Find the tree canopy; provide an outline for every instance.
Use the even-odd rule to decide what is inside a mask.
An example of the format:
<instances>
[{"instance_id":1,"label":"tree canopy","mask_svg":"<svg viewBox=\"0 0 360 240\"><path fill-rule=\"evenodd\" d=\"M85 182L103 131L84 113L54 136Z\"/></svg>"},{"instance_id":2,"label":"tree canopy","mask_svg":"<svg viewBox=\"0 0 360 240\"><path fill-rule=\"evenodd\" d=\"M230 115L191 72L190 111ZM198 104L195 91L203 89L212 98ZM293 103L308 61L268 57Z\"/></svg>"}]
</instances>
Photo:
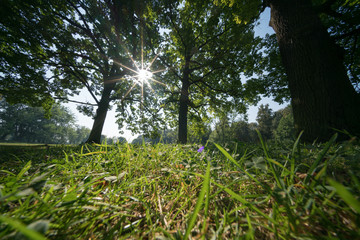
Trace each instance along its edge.
<instances>
[{"instance_id":1,"label":"tree canopy","mask_svg":"<svg viewBox=\"0 0 360 240\"><path fill-rule=\"evenodd\" d=\"M164 111L169 118L178 121L178 130L179 142L186 143L187 139L187 127L190 123L198 129L203 129L202 123L206 122L209 114L213 116L219 116L231 111L246 112L247 104L256 100L256 95L246 89L243 78L252 76L257 70L257 60L260 56L259 49L260 39L254 37L253 22L243 23L233 21L229 16L231 14L230 9L224 9L208 1L200 1L165 2L163 10L158 18L159 24L165 29L162 46L163 54L158 57L169 69L164 76L164 80L171 90L164 93Z\"/></svg>"},{"instance_id":2,"label":"tree canopy","mask_svg":"<svg viewBox=\"0 0 360 240\"><path fill-rule=\"evenodd\" d=\"M141 62L142 52L141 25L141 21L146 11L146 2L142 1L121 2L117 1L78 1L68 0L61 3L54 1L30 1L23 3L9 0L4 2L4 9L12 9L8 12L3 12L1 21L2 39L1 43L4 50L1 59L2 63L1 76L2 89L1 94L12 103L22 102L34 105L47 104L49 109L54 98L63 101L71 101L71 97L79 93L80 89L85 88L94 100L79 107L81 112L94 117L94 125L88 141L93 142L99 142L104 121L111 101L119 99L126 109L130 96L139 94L139 88L134 88L132 92L127 91L133 87L133 80L127 76L139 70L135 65ZM96 107L96 114L92 111Z\"/></svg>"},{"instance_id":3,"label":"tree canopy","mask_svg":"<svg viewBox=\"0 0 360 240\"><path fill-rule=\"evenodd\" d=\"M359 85L359 3L355 0L301 0L240 0L150 1L146 0L126 1L104 0L32 0L26 1L4 0L0 11L0 94L10 103L23 103L34 106L41 106L49 113L55 101L71 101L83 89L87 90L94 99L79 106L79 111L94 117L94 123L87 142L100 142L102 130L108 109L115 103L117 107L119 128L127 123L130 129L148 136L176 127L180 144L188 141L188 129L197 135L208 133L210 120L215 117L224 119L229 112L245 113L248 105L258 102L260 94L273 97L278 103L291 98L295 128L298 133L304 129L304 140L325 140L337 129L359 135L360 108ZM260 14L267 7L271 8L271 25L276 34L262 38L254 36L254 29ZM271 133L263 129L269 139Z\"/></svg>"},{"instance_id":4,"label":"tree canopy","mask_svg":"<svg viewBox=\"0 0 360 240\"><path fill-rule=\"evenodd\" d=\"M45 118L45 111L40 107L30 107L23 104L17 104L11 105L4 100L0 100L0 141L5 142L43 143L68 144L77 144L85 142L91 130L82 126L78 126L75 124L75 120L71 112L66 108L58 104L54 104L50 112L51 116L50 118Z\"/></svg>"}]
</instances>

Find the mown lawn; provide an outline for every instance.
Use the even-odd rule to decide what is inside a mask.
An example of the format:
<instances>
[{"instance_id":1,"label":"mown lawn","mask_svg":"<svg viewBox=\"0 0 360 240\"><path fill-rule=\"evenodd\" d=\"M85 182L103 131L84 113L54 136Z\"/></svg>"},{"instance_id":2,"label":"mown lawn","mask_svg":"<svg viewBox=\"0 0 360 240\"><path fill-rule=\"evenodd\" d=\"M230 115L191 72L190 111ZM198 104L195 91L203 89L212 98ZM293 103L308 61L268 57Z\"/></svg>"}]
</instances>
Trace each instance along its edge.
<instances>
[{"instance_id":1,"label":"mown lawn","mask_svg":"<svg viewBox=\"0 0 360 240\"><path fill-rule=\"evenodd\" d=\"M260 143L256 145L229 146L223 147L209 142L202 152L197 151L202 146L192 145L137 145L123 144L111 146L102 145L33 147L19 146L1 146L0 197L0 239L44 239L269 239L360 239L360 183L360 147L357 141L335 143L332 138L328 143L307 145L296 143L285 145Z\"/></svg>"}]
</instances>

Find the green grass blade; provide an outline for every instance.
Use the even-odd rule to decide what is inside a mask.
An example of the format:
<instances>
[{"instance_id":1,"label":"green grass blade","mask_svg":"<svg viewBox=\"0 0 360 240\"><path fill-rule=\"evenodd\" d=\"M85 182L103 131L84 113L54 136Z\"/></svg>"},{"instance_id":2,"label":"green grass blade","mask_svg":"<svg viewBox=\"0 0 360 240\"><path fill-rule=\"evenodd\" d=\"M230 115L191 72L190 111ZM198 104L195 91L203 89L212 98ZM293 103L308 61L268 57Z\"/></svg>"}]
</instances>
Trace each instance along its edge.
<instances>
[{"instance_id":1,"label":"green grass blade","mask_svg":"<svg viewBox=\"0 0 360 240\"><path fill-rule=\"evenodd\" d=\"M204 179L203 185L201 190L193 213L191 217L183 239L188 239L192 229L194 227L196 220L198 214L201 209L205 196L206 192L208 192L208 189L210 185L210 162L208 162L206 172ZM206 197L209 198L209 196Z\"/></svg>"},{"instance_id":2,"label":"green grass blade","mask_svg":"<svg viewBox=\"0 0 360 240\"><path fill-rule=\"evenodd\" d=\"M323 159L325 155L328 151L333 143L335 142L338 135L336 132L327 143L324 148L321 152L308 171L308 174L304 181L305 185L306 184L309 182L310 178L312 175L314 171L319 164L322 159Z\"/></svg>"},{"instance_id":3,"label":"green grass blade","mask_svg":"<svg viewBox=\"0 0 360 240\"><path fill-rule=\"evenodd\" d=\"M246 217L248 224L248 228L249 226L248 232L246 234L246 239L252 240L255 239L254 233L254 229L253 229L251 221L248 213L246 213Z\"/></svg>"},{"instance_id":4,"label":"green grass blade","mask_svg":"<svg viewBox=\"0 0 360 240\"><path fill-rule=\"evenodd\" d=\"M17 180L17 181L30 169L31 165L31 161L28 161L27 163L22 169L19 173L16 178Z\"/></svg>"},{"instance_id":5,"label":"green grass blade","mask_svg":"<svg viewBox=\"0 0 360 240\"><path fill-rule=\"evenodd\" d=\"M267 159L269 162L278 166L283 169L284 172L286 172L286 174L290 173L288 169L283 165L277 161L269 158L270 159Z\"/></svg>"},{"instance_id":6,"label":"green grass blade","mask_svg":"<svg viewBox=\"0 0 360 240\"><path fill-rule=\"evenodd\" d=\"M9 225L27 237L32 240L46 240L46 238L41 234L31 229L27 228L28 227L19 221L4 216L0 216L0 221L5 223Z\"/></svg>"},{"instance_id":7,"label":"green grass blade","mask_svg":"<svg viewBox=\"0 0 360 240\"><path fill-rule=\"evenodd\" d=\"M226 157L232 162L239 168L242 170L242 168L229 153L219 145L215 143L214 144L222 153L225 157Z\"/></svg>"},{"instance_id":8,"label":"green grass blade","mask_svg":"<svg viewBox=\"0 0 360 240\"><path fill-rule=\"evenodd\" d=\"M214 181L211 181L212 183L216 185L220 188L222 189L230 195L231 195L231 197L237 200L248 207L262 216L274 224L277 224L276 221L264 213L259 209L253 205L249 202L247 201L238 194L237 194L228 188Z\"/></svg>"},{"instance_id":9,"label":"green grass blade","mask_svg":"<svg viewBox=\"0 0 360 240\"><path fill-rule=\"evenodd\" d=\"M290 169L291 174L290 179L290 180L291 185L294 181L295 171L295 153L296 149L300 149L299 148L300 139L304 131L301 131L296 140L293 146L291 154L290 163L291 164Z\"/></svg>"},{"instance_id":10,"label":"green grass blade","mask_svg":"<svg viewBox=\"0 0 360 240\"><path fill-rule=\"evenodd\" d=\"M242 171L251 179L256 182L256 183L260 185L266 190L269 192L271 192L271 188L267 185L265 183L261 183L254 177L251 174L241 167L229 153L219 145L215 143L214 144L223 154L226 157L233 163Z\"/></svg>"},{"instance_id":11,"label":"green grass blade","mask_svg":"<svg viewBox=\"0 0 360 240\"><path fill-rule=\"evenodd\" d=\"M360 203L343 185L329 178L327 179L331 186L333 186L340 197L352 208L358 213L360 213Z\"/></svg>"},{"instance_id":12,"label":"green grass blade","mask_svg":"<svg viewBox=\"0 0 360 240\"><path fill-rule=\"evenodd\" d=\"M224 149L219 145L215 143L214 144L222 153L225 157L226 157L242 171L246 174L253 180L257 183L260 184L260 182L245 170L244 170L236 160Z\"/></svg>"},{"instance_id":13,"label":"green grass blade","mask_svg":"<svg viewBox=\"0 0 360 240\"><path fill-rule=\"evenodd\" d=\"M7 174L11 176L17 176L15 174L7 170L0 170L0 174L2 172Z\"/></svg>"},{"instance_id":14,"label":"green grass blade","mask_svg":"<svg viewBox=\"0 0 360 240\"><path fill-rule=\"evenodd\" d=\"M206 220L207 218L209 209L210 197L210 170L209 173L209 181L207 182L208 186L206 190L205 208L204 216L205 220L203 223L202 231L204 234L207 224ZM202 239L205 239L205 235L203 235ZM211 163L207 164L210 165L210 164Z\"/></svg>"},{"instance_id":15,"label":"green grass blade","mask_svg":"<svg viewBox=\"0 0 360 240\"><path fill-rule=\"evenodd\" d=\"M294 144L292 149L291 156L294 160L295 158L295 152L298 147L299 143L300 143L300 139L304 131L301 131L296 140Z\"/></svg>"},{"instance_id":16,"label":"green grass blade","mask_svg":"<svg viewBox=\"0 0 360 240\"><path fill-rule=\"evenodd\" d=\"M259 130L256 130L257 133L261 143L262 147L263 147L266 158L269 158L268 151L267 147L264 141L263 140L262 136Z\"/></svg>"},{"instance_id":17,"label":"green grass blade","mask_svg":"<svg viewBox=\"0 0 360 240\"><path fill-rule=\"evenodd\" d=\"M282 183L281 185L280 177L276 170L275 169L273 164L271 160L270 162L271 157L270 159L268 152L268 149L265 143L262 138L261 134L259 130L256 130L257 133L259 138L264 151L264 153L268 162L272 173L274 177L278 187L284 189L284 187Z\"/></svg>"}]
</instances>

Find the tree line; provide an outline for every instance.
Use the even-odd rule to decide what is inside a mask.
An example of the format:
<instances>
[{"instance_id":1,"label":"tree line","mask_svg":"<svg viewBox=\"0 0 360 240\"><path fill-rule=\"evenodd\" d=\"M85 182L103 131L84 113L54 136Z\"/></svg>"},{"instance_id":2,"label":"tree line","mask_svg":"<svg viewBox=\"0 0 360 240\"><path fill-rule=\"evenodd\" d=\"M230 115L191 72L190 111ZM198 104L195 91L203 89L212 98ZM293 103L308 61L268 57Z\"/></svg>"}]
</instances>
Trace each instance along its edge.
<instances>
[{"instance_id":1,"label":"tree line","mask_svg":"<svg viewBox=\"0 0 360 240\"><path fill-rule=\"evenodd\" d=\"M51 116L46 117L44 109L40 107L32 107L22 104L9 105L4 99L0 101L0 142L35 143L66 144L78 144L86 141L90 133L90 129L75 124L75 119L69 110L58 104L54 104L50 112Z\"/></svg>"},{"instance_id":2,"label":"tree line","mask_svg":"<svg viewBox=\"0 0 360 240\"><path fill-rule=\"evenodd\" d=\"M212 126L207 126L206 131L200 134L190 130L189 133L189 143L205 144L208 141L223 145L235 143L255 143L259 142L259 137L257 131L259 131L263 139L280 143L293 142L296 137L291 106L288 106L275 112L272 111L268 104L264 105L263 104L259 106L256 121L250 123L245 119L238 120L232 119L228 116L221 118ZM161 132L161 136L155 138L151 138L140 135L132 141L133 144L152 143L156 143L160 142L165 143L177 143L177 129L170 130L168 129Z\"/></svg>"},{"instance_id":3,"label":"tree line","mask_svg":"<svg viewBox=\"0 0 360 240\"><path fill-rule=\"evenodd\" d=\"M54 104L50 112L46 113L44 109L40 107L30 107L24 104L15 104L11 105L1 98L0 103L0 142L23 143L69 144L80 144L85 143L89 136L91 130L89 128L82 126L76 124L76 119L69 109L59 104ZM127 142L126 138L122 137L108 137L105 135L101 135L101 142L105 142L109 144L113 144L119 142Z\"/></svg>"},{"instance_id":4,"label":"tree line","mask_svg":"<svg viewBox=\"0 0 360 240\"><path fill-rule=\"evenodd\" d=\"M246 112L248 105L257 103L261 95L270 96L279 102L290 99L293 113L295 132L304 131L302 139L306 141L318 140L325 141L338 130L360 136L360 98L359 91L360 59L359 40L360 6L357 0L224 0L220 1L194 0L177 1L173 0L142 0L126 1L104 0L32 0L26 1L4 0L0 11L0 93L10 104L22 103L34 106L41 106L49 113L55 102L75 101L80 104L79 111L95 119L87 142L100 142L107 111L114 105L118 113L117 120L120 129L126 124L133 132L153 137L168 128L178 128L177 141L185 144L191 137L189 132L203 133L213 118L220 118L234 111L240 114ZM260 15L266 7L271 9L270 25L276 34L262 38L255 36L254 30ZM143 81L139 82L136 78L142 68L154 72L151 85ZM72 98L82 89L87 90L92 97L92 101L80 103Z\"/></svg>"},{"instance_id":5,"label":"tree line","mask_svg":"<svg viewBox=\"0 0 360 240\"><path fill-rule=\"evenodd\" d=\"M3 98L0 102L0 142L35 143L66 144L80 144L86 141L90 133L90 129L76 124L76 120L71 112L66 107L56 104L51 108L50 116L46 116L44 109L40 107L30 107L23 104L10 105ZM219 144L227 144L233 142L254 143L259 141L256 130L258 130L266 140L273 140L281 142L289 140L294 140L295 136L294 126L292 112L290 106L275 112L271 110L268 105L259 105L256 123L249 123L245 120L233 120L228 116L221 118L212 126L208 125L204 132L197 132L192 129L189 132L189 143L200 143L204 144L208 141L215 142ZM173 143L177 143L177 129L170 130L168 129L161 132L159 136L152 138L140 135L131 142L134 144L140 144L144 142L156 143L160 142L168 144ZM101 143L114 144L118 142L123 143L128 141L123 137L108 137L102 134L101 139Z\"/></svg>"}]
</instances>

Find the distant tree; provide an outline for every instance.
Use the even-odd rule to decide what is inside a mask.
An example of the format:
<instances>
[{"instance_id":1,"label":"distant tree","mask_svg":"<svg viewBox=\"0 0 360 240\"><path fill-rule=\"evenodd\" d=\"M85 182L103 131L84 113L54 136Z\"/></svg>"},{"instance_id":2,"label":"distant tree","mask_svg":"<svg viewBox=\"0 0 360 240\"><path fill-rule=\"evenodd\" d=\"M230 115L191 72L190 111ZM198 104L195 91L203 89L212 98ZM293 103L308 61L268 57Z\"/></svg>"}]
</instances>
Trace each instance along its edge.
<instances>
[{"instance_id":1,"label":"distant tree","mask_svg":"<svg viewBox=\"0 0 360 240\"><path fill-rule=\"evenodd\" d=\"M280 122L280 121L284 115L284 109L281 109L273 113L272 128L273 131L276 130Z\"/></svg>"},{"instance_id":2,"label":"distant tree","mask_svg":"<svg viewBox=\"0 0 360 240\"><path fill-rule=\"evenodd\" d=\"M82 126L76 126L73 134L71 138L70 139L70 143L73 144L78 144L85 143L88 138L89 135L91 130L89 128Z\"/></svg>"},{"instance_id":3,"label":"distant tree","mask_svg":"<svg viewBox=\"0 0 360 240\"><path fill-rule=\"evenodd\" d=\"M73 137L75 130L75 119L68 109L58 104L54 104L50 112L51 116L50 118L45 118L45 110L39 107L31 107L21 104L10 105L4 99L0 101L0 140L4 141L38 143L72 143Z\"/></svg>"},{"instance_id":4,"label":"distant tree","mask_svg":"<svg viewBox=\"0 0 360 240\"><path fill-rule=\"evenodd\" d=\"M157 143L172 144L177 143L177 133L176 129L165 129L163 130L157 134L152 137L153 138L140 135L135 139L131 142L134 144L140 144L144 141L146 143L151 143L155 144Z\"/></svg>"},{"instance_id":5,"label":"distant tree","mask_svg":"<svg viewBox=\"0 0 360 240\"><path fill-rule=\"evenodd\" d=\"M272 125L273 133L276 130L282 118L287 115L292 114L292 110L291 105L289 105L284 108L280 109L273 113L273 118Z\"/></svg>"},{"instance_id":6,"label":"distant tree","mask_svg":"<svg viewBox=\"0 0 360 240\"><path fill-rule=\"evenodd\" d=\"M235 140L237 141L244 142L254 142L257 140L254 137L256 134L255 130L250 128L249 124L245 121L238 121L231 124L231 131Z\"/></svg>"},{"instance_id":7,"label":"distant tree","mask_svg":"<svg viewBox=\"0 0 360 240\"><path fill-rule=\"evenodd\" d=\"M258 141L258 137L256 131L258 128L258 123L249 123L245 120L240 120L231 122L226 118L224 118L218 122L215 127L215 130L211 132L209 139L210 141L218 143L223 144L234 142L254 143Z\"/></svg>"},{"instance_id":8,"label":"distant tree","mask_svg":"<svg viewBox=\"0 0 360 240\"><path fill-rule=\"evenodd\" d=\"M250 139L254 140L252 141L254 142L258 142L259 140L258 133L257 135L256 129L258 129L258 124L254 122L252 122L248 124L249 129Z\"/></svg>"},{"instance_id":9,"label":"distant tree","mask_svg":"<svg viewBox=\"0 0 360 240\"><path fill-rule=\"evenodd\" d=\"M262 137L268 140L272 138L272 134L273 130L272 125L273 127L273 113L271 109L269 108L269 104L264 105L262 104L261 104L258 109L258 113L256 118L258 125L258 129L260 132L262 136Z\"/></svg>"},{"instance_id":10,"label":"distant tree","mask_svg":"<svg viewBox=\"0 0 360 240\"><path fill-rule=\"evenodd\" d=\"M133 139L131 143L134 144L142 144L144 141L144 143L148 143L151 142L151 139L147 138L142 135L139 135L137 138Z\"/></svg>"},{"instance_id":11,"label":"distant tree","mask_svg":"<svg viewBox=\"0 0 360 240\"><path fill-rule=\"evenodd\" d=\"M120 136L120 138L119 136L117 140L118 142L119 143L127 143L127 139L125 137Z\"/></svg>"},{"instance_id":12,"label":"distant tree","mask_svg":"<svg viewBox=\"0 0 360 240\"><path fill-rule=\"evenodd\" d=\"M295 132L293 115L291 109L290 105L289 107L286 108L282 110L282 117L275 131L274 132L274 137L276 141L281 142L288 140L294 140L296 136L295 137Z\"/></svg>"},{"instance_id":13,"label":"distant tree","mask_svg":"<svg viewBox=\"0 0 360 240\"><path fill-rule=\"evenodd\" d=\"M224 144L232 140L233 140L233 134L231 131L231 124L227 116L224 116L216 123L214 131L212 131L209 137L209 140L216 143L220 144Z\"/></svg>"},{"instance_id":14,"label":"distant tree","mask_svg":"<svg viewBox=\"0 0 360 240\"><path fill-rule=\"evenodd\" d=\"M190 122L188 128L188 142L191 143L197 143L206 144L206 143L209 139L211 133L211 129L209 124L207 124L205 120L205 122L192 121L194 122Z\"/></svg>"}]
</instances>

